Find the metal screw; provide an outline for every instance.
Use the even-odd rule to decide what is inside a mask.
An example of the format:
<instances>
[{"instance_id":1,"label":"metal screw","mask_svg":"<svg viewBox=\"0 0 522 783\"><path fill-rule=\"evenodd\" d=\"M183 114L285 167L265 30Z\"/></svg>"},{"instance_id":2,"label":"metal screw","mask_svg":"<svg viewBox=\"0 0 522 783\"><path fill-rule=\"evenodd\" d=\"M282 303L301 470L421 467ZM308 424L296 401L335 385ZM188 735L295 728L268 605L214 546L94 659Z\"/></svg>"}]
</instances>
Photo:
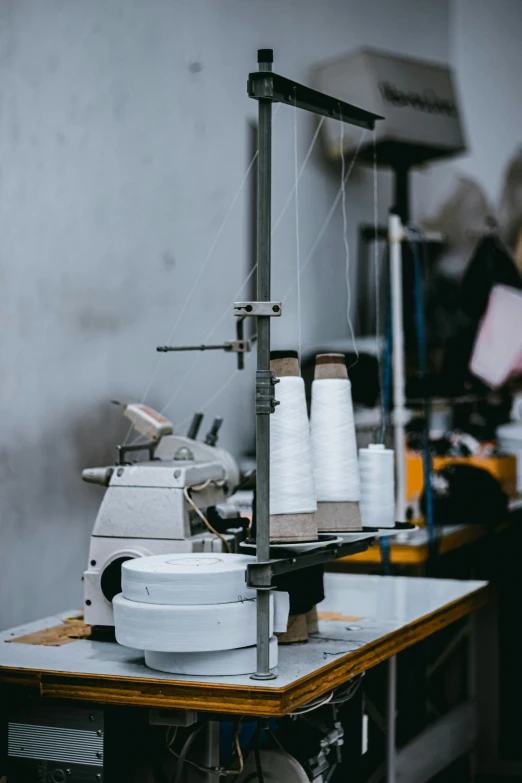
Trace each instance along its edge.
<instances>
[{"instance_id":1,"label":"metal screw","mask_svg":"<svg viewBox=\"0 0 522 783\"><path fill-rule=\"evenodd\" d=\"M98 734L96 735L101 737L102 735L102 730L100 729L98 729L96 733L96 734Z\"/></svg>"},{"instance_id":2,"label":"metal screw","mask_svg":"<svg viewBox=\"0 0 522 783\"><path fill-rule=\"evenodd\" d=\"M254 308L250 305L246 305L245 309L247 312L251 312L253 309Z\"/></svg>"},{"instance_id":3,"label":"metal screw","mask_svg":"<svg viewBox=\"0 0 522 783\"><path fill-rule=\"evenodd\" d=\"M90 563L91 566L96 566L96 560L91 560Z\"/></svg>"},{"instance_id":4,"label":"metal screw","mask_svg":"<svg viewBox=\"0 0 522 783\"><path fill-rule=\"evenodd\" d=\"M274 305L272 309L273 309L273 312L279 312L279 308L280 309L278 305Z\"/></svg>"},{"instance_id":5,"label":"metal screw","mask_svg":"<svg viewBox=\"0 0 522 783\"><path fill-rule=\"evenodd\" d=\"M89 715L89 721L92 721L90 722L94 721L94 717L93 715Z\"/></svg>"},{"instance_id":6,"label":"metal screw","mask_svg":"<svg viewBox=\"0 0 522 783\"><path fill-rule=\"evenodd\" d=\"M123 475L124 469L120 467L117 471L117 476L121 477Z\"/></svg>"},{"instance_id":7,"label":"metal screw","mask_svg":"<svg viewBox=\"0 0 522 783\"><path fill-rule=\"evenodd\" d=\"M67 768L66 771L66 773L69 777L72 773L71 769Z\"/></svg>"},{"instance_id":8,"label":"metal screw","mask_svg":"<svg viewBox=\"0 0 522 783\"><path fill-rule=\"evenodd\" d=\"M102 758L102 753L100 752L96 752L96 756L99 760L100 759Z\"/></svg>"},{"instance_id":9,"label":"metal screw","mask_svg":"<svg viewBox=\"0 0 522 783\"><path fill-rule=\"evenodd\" d=\"M174 471L174 478L179 478L181 474L181 471L178 469Z\"/></svg>"},{"instance_id":10,"label":"metal screw","mask_svg":"<svg viewBox=\"0 0 522 783\"><path fill-rule=\"evenodd\" d=\"M87 606L90 606L92 602L91 601L90 599L87 599L85 602ZM91 715L90 720L93 720L92 716Z\"/></svg>"}]
</instances>

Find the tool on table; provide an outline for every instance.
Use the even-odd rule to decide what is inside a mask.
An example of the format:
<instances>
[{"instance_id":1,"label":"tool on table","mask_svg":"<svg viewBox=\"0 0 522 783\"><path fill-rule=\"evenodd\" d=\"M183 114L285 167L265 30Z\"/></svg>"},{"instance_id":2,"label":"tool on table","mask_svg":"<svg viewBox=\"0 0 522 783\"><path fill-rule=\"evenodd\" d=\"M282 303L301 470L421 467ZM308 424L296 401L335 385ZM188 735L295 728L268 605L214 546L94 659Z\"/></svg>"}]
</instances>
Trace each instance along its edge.
<instances>
[{"instance_id":1,"label":"tool on table","mask_svg":"<svg viewBox=\"0 0 522 783\"><path fill-rule=\"evenodd\" d=\"M132 421L135 430L146 441L118 447L118 462L112 466L89 468L82 472L83 480L107 487L97 515L90 543L88 566L84 574L85 622L92 625L113 626L112 598L121 591L121 564L127 560L138 557L175 552L234 551L242 532L239 528L218 532L214 526L219 518L215 507L225 502L228 495L239 483L239 470L231 454L215 445L222 419L216 417L205 442L195 440L204 414L196 413L186 436L173 435L173 424L147 405L131 403L125 406L124 415ZM148 459L130 463L129 456L148 450Z\"/></svg>"}]
</instances>

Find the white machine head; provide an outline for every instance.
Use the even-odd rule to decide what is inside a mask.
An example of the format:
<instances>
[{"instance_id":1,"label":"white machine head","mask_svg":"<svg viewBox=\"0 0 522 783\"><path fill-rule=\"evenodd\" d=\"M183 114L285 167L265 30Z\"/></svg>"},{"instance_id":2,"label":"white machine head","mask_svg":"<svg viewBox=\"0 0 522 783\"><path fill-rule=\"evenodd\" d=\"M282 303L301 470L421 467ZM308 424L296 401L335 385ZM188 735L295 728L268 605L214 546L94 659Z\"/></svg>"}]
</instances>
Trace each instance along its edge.
<instances>
[{"instance_id":1,"label":"white machine head","mask_svg":"<svg viewBox=\"0 0 522 783\"><path fill-rule=\"evenodd\" d=\"M225 546L236 549L240 533L238 529L228 530L219 538L205 524L207 511L225 502L227 495L239 483L239 473L236 463L229 453L209 443L209 439L215 443L221 420L216 421L205 443L195 441L198 426L192 425L189 437L172 435L173 423L144 404L128 404L123 414L132 421L135 429L150 442L144 444L119 447L119 464L100 468L90 468L83 471L84 480L107 487L97 515L91 538L88 567L84 574L84 600L85 622L92 625L113 626L112 599L121 589L121 565L126 559L156 554L184 552L222 551ZM131 463L127 461L128 455L145 448L149 451L149 460ZM198 425L203 417L197 413Z\"/></svg>"}]
</instances>

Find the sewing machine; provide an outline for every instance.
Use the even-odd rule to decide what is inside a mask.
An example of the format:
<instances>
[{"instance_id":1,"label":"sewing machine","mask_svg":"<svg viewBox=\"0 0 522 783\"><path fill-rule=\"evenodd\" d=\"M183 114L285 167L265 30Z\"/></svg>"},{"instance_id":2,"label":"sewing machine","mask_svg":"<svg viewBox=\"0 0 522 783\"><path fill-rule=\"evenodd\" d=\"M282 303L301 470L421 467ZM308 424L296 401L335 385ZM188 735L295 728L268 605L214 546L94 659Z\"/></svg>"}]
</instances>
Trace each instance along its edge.
<instances>
[{"instance_id":1,"label":"sewing machine","mask_svg":"<svg viewBox=\"0 0 522 783\"><path fill-rule=\"evenodd\" d=\"M125 560L149 555L176 552L222 551L227 544L231 551L235 550L241 533L240 529L231 529L218 536L212 532L213 526L207 516L214 520L216 506L225 502L228 495L239 482L239 473L236 463L229 453L215 446L222 419L215 419L204 443L196 440L203 415L196 413L187 437L172 434L172 423L146 405L132 404L125 406L124 415L131 420L135 430L146 442L119 447L119 462L113 466L85 469L82 474L83 480L107 487L97 515L90 543L88 566L84 574L84 604L85 622L91 625L113 626L112 599L121 589L121 565ZM141 450L149 451L149 460L129 463L128 456Z\"/></svg>"}]
</instances>

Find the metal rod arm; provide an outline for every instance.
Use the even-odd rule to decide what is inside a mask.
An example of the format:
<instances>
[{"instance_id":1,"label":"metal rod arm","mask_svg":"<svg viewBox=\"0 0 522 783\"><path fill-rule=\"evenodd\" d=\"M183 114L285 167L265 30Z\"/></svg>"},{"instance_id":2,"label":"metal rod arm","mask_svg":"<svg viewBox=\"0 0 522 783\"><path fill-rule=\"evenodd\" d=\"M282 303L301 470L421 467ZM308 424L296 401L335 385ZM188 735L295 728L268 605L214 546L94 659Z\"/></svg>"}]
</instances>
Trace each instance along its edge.
<instances>
[{"instance_id":1,"label":"metal rod arm","mask_svg":"<svg viewBox=\"0 0 522 783\"><path fill-rule=\"evenodd\" d=\"M360 127L373 130L377 119L383 119L381 116L355 106L274 73L263 70L249 74L248 83L248 96L258 100L267 100L297 107L316 114L322 115Z\"/></svg>"},{"instance_id":2,"label":"metal rod arm","mask_svg":"<svg viewBox=\"0 0 522 783\"><path fill-rule=\"evenodd\" d=\"M201 350L199 351L212 350L220 350L231 351L231 343L226 344L211 345L207 345L203 344L195 346L158 346L156 350L159 352L169 352L192 351Z\"/></svg>"}]
</instances>

